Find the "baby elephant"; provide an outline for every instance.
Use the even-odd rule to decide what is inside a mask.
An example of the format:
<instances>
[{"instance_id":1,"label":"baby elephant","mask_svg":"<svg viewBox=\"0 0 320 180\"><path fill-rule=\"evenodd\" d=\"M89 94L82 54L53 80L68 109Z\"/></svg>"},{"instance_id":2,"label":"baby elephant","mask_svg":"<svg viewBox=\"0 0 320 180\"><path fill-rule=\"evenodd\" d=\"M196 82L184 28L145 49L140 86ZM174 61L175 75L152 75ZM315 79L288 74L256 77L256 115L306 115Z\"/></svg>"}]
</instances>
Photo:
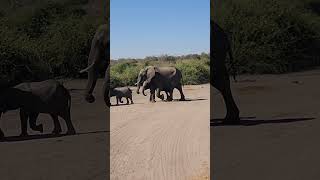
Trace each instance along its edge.
<instances>
[{"instance_id":1,"label":"baby elephant","mask_svg":"<svg viewBox=\"0 0 320 180\"><path fill-rule=\"evenodd\" d=\"M16 86L7 88L0 91L0 116L7 111L11 110L20 109L21 131L21 136L27 136L27 128L28 118L31 129L42 132L43 130L42 125L36 125L36 121L39 114L40 113L50 114L54 122L54 127L53 134L58 134L62 132L61 127L58 118L60 115L65 121L68 129L66 134L75 134L75 130L70 118L71 97L69 92L62 84L57 81L53 80L45 80L47 81L38 82L22 83ZM0 128L0 138L4 136L4 135Z\"/></svg>"},{"instance_id":2,"label":"baby elephant","mask_svg":"<svg viewBox=\"0 0 320 180\"><path fill-rule=\"evenodd\" d=\"M131 104L134 104L132 98L132 90L128 87L118 87L120 88L115 88L110 90L110 97L116 96L117 104L118 106L119 104L119 100L122 104L123 103L121 99L123 97L125 97L127 100L127 104L129 104L129 99L131 100Z\"/></svg>"}]
</instances>

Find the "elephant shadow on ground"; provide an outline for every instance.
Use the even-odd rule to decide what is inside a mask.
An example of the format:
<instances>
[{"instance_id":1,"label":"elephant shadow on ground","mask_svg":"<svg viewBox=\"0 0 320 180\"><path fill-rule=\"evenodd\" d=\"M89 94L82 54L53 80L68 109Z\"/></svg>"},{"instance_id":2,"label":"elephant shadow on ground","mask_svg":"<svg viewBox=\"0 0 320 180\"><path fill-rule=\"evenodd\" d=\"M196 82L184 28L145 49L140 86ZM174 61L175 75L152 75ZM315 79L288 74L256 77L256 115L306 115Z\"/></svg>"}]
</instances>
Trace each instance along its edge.
<instances>
[{"instance_id":1,"label":"elephant shadow on ground","mask_svg":"<svg viewBox=\"0 0 320 180\"><path fill-rule=\"evenodd\" d=\"M225 123L224 119L211 119L210 122L210 126L252 126L264 124L277 124L288 123L292 123L302 121L307 121L315 119L316 118L291 118L273 119L256 119L256 117L240 117L240 122L236 124L231 124Z\"/></svg>"},{"instance_id":2,"label":"elephant shadow on ground","mask_svg":"<svg viewBox=\"0 0 320 180\"><path fill-rule=\"evenodd\" d=\"M40 134L24 136L11 136L5 137L1 139L0 138L0 143L3 142L13 142L26 141L30 140L45 139L49 139L61 137L68 136L86 135L90 134L94 134L107 133L111 131L101 130L103 131L98 131L80 132L73 135L63 134L57 134L59 135L53 134Z\"/></svg>"},{"instance_id":3,"label":"elephant shadow on ground","mask_svg":"<svg viewBox=\"0 0 320 180\"><path fill-rule=\"evenodd\" d=\"M193 98L195 99L186 98L185 100L175 99L172 100L175 102L179 101L181 102L185 102L196 101L200 101L207 100L209 99L201 98Z\"/></svg>"},{"instance_id":4,"label":"elephant shadow on ground","mask_svg":"<svg viewBox=\"0 0 320 180\"><path fill-rule=\"evenodd\" d=\"M114 106L115 107L124 106L128 106L136 104L142 104L144 103L139 103L129 104L123 103L125 104L121 104L115 105L117 104L111 104L110 107Z\"/></svg>"}]
</instances>

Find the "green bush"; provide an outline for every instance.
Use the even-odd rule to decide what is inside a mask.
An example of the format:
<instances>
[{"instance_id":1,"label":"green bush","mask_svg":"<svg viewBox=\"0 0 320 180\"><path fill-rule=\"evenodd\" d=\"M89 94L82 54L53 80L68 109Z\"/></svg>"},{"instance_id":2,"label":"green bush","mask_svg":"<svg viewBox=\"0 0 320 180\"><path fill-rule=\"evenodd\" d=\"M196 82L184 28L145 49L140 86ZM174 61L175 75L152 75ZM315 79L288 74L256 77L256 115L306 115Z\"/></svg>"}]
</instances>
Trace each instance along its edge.
<instances>
[{"instance_id":1,"label":"green bush","mask_svg":"<svg viewBox=\"0 0 320 180\"><path fill-rule=\"evenodd\" d=\"M315 66L320 64L319 52L320 48L319 38L320 36L320 18L318 14L310 9L309 4L313 1L311 0L228 0L217 2L214 7L214 20L224 28L230 35L234 52L234 58L241 73L281 73L299 70Z\"/></svg>"},{"instance_id":2,"label":"green bush","mask_svg":"<svg viewBox=\"0 0 320 180\"><path fill-rule=\"evenodd\" d=\"M191 59L193 60L180 60L176 63L176 67L182 72L183 79L183 83L186 84L193 84L191 85L199 84L208 83L210 79L210 71L209 60L205 61L206 60L195 60Z\"/></svg>"},{"instance_id":3,"label":"green bush","mask_svg":"<svg viewBox=\"0 0 320 180\"><path fill-rule=\"evenodd\" d=\"M1 76L13 80L19 79L26 80L32 80L43 79L51 77L79 77L79 71L87 66L87 61L92 39L96 29L103 21L103 17L99 18L87 15L83 8L88 1L86 0L79 1L73 0L58 0L38 1L36 0L31 3L16 7L12 9L7 5L11 11L7 11L2 8L3 15L0 19L0 70Z\"/></svg>"}]
</instances>

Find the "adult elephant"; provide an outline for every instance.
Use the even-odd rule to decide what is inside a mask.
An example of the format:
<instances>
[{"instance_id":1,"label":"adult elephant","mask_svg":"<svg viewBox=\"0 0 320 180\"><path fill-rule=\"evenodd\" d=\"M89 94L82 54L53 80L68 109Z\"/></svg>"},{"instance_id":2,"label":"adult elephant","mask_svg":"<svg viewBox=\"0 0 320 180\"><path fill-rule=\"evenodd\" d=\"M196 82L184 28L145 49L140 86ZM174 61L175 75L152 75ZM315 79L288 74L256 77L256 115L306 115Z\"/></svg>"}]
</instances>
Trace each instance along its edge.
<instances>
[{"instance_id":1,"label":"adult elephant","mask_svg":"<svg viewBox=\"0 0 320 180\"><path fill-rule=\"evenodd\" d=\"M88 72L88 79L84 95L87 102L92 103L95 101L95 98L92 93L93 93L98 77L98 73L100 68L102 64L106 61L106 69L104 82L103 89L103 94L104 100L107 106L110 106L109 90L110 78L109 72L110 58L110 51L109 53L110 45L110 37L109 35L110 29L108 24L103 24L105 25L102 25L97 29L92 41L91 46L91 47L88 59L88 67L80 71L80 73L87 72Z\"/></svg>"},{"instance_id":2,"label":"adult elephant","mask_svg":"<svg viewBox=\"0 0 320 180\"><path fill-rule=\"evenodd\" d=\"M155 92L157 89L157 96L162 99L164 98L160 95L160 91L163 91L168 92L169 97L168 95L167 100L172 102L173 98L173 91L175 87L179 90L181 97L180 101L181 100L185 100L185 97L182 90L182 83L181 85L182 76L181 71L174 67L161 67L149 66L139 71L138 77L136 85L137 85L137 93L139 94L140 87L142 86L142 93L146 96L145 92L143 92L147 89L150 89L150 100L151 102L155 102Z\"/></svg>"},{"instance_id":3,"label":"adult elephant","mask_svg":"<svg viewBox=\"0 0 320 180\"><path fill-rule=\"evenodd\" d=\"M224 31L219 25L212 21L210 23L211 28L210 33L211 38L210 39L210 47L211 45L210 51L211 71L212 76L211 83L214 87L220 91L223 97L227 109L227 113L225 119L225 123L238 123L240 119L239 116L239 110L233 98L232 93L230 87L230 81L228 72L225 63L227 55L228 53L231 61L233 59L232 52L230 44L227 35Z\"/></svg>"}]
</instances>

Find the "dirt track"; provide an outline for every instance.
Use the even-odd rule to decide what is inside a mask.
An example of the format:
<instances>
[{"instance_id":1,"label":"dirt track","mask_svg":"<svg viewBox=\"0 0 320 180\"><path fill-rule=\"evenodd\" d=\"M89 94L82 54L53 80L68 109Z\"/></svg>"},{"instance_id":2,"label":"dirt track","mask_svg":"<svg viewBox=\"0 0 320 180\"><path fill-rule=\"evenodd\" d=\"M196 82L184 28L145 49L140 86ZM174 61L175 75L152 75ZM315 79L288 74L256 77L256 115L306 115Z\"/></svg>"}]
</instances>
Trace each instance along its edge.
<instances>
[{"instance_id":1,"label":"dirt track","mask_svg":"<svg viewBox=\"0 0 320 180\"><path fill-rule=\"evenodd\" d=\"M178 101L170 102L162 102L159 98L156 103L148 103L149 96L145 97L141 94L137 95L134 87L133 98L135 104L131 105L111 106L111 180L168 180L191 179L209 179L209 99L209 92L210 86L208 85L190 86L184 86L185 97L191 101L182 102ZM179 92L175 90L174 99L180 98ZM115 104L115 99L114 97L112 103Z\"/></svg>"},{"instance_id":2,"label":"dirt track","mask_svg":"<svg viewBox=\"0 0 320 180\"><path fill-rule=\"evenodd\" d=\"M101 93L101 80L98 84L97 91L97 101L93 104L89 104L85 102L82 96L86 80L74 80L65 83L65 87L75 89L71 91L72 99L72 119L78 135L71 136L53 137L49 135L36 135L32 136L27 139L22 139L17 137L20 133L20 121L18 111L12 111L7 113L2 116L0 124L1 127L7 137L6 141L0 142L0 179L7 180L20 180L24 179L45 180L102 180L107 178L107 153L108 148L106 143L109 132L107 132L107 122L106 117L108 112L102 100ZM38 122L43 124L45 129L44 134L52 133L53 123L49 116L40 114ZM64 121L60 120L64 133L66 129Z\"/></svg>"},{"instance_id":3,"label":"dirt track","mask_svg":"<svg viewBox=\"0 0 320 180\"><path fill-rule=\"evenodd\" d=\"M232 84L235 98L240 108L243 124L231 126L221 126L216 119L223 118L225 112L223 102L221 97L216 90L211 90L211 100L213 100L211 115L214 119L211 128L211 145L214 150L210 152L213 160L212 169L213 179L222 180L253 179L265 180L278 179L285 180L320 179L319 162L320 158L319 154L320 150L319 140L320 134L320 88L319 84L320 74L320 70L282 75L244 76L240 76L240 82Z\"/></svg>"}]
</instances>

